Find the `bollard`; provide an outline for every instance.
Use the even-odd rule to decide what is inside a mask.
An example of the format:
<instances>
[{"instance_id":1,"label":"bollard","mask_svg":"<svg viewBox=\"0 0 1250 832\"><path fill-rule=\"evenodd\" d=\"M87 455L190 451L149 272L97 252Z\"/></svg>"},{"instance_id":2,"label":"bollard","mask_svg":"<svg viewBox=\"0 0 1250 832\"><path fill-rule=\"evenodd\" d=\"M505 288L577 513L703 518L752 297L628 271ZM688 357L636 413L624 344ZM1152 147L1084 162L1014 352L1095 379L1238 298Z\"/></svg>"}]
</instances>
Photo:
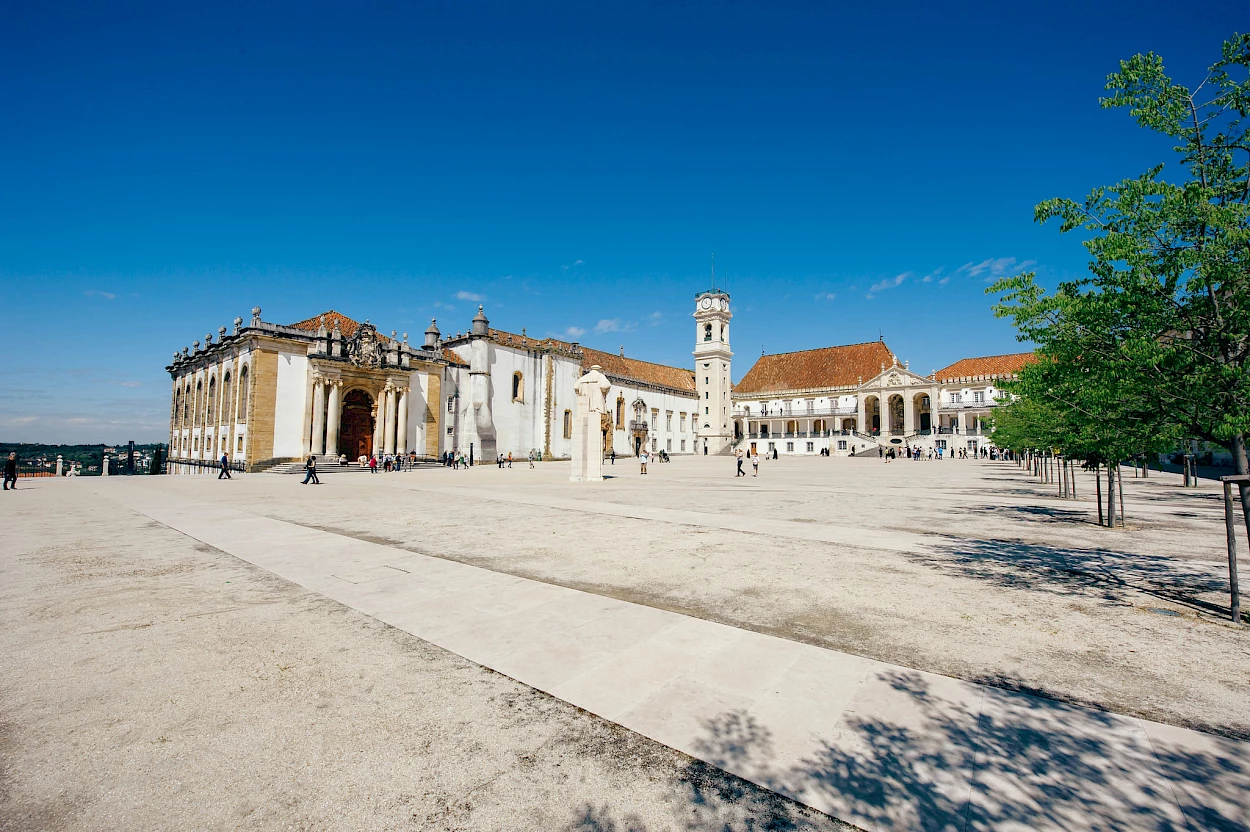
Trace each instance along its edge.
<instances>
[{"instance_id":1,"label":"bollard","mask_svg":"<svg viewBox=\"0 0 1250 832\"><path fill-rule=\"evenodd\" d=\"M56 464L55 474L57 478L64 476L63 458L62 455L58 454Z\"/></svg>"},{"instance_id":2,"label":"bollard","mask_svg":"<svg viewBox=\"0 0 1250 832\"><path fill-rule=\"evenodd\" d=\"M109 459L107 455L103 456L102 464L101 475L106 477L109 476Z\"/></svg>"}]
</instances>

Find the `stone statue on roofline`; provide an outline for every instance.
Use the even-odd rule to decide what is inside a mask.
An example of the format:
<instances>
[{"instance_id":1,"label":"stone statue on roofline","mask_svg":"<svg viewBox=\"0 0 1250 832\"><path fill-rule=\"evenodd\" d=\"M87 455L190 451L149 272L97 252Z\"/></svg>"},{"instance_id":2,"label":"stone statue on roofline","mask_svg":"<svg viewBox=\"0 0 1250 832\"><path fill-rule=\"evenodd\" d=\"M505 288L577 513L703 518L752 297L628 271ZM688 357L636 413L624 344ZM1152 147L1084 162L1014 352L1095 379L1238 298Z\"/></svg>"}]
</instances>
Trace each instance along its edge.
<instances>
[{"instance_id":1,"label":"stone statue on roofline","mask_svg":"<svg viewBox=\"0 0 1250 832\"><path fill-rule=\"evenodd\" d=\"M579 482L603 481L603 434L601 428L602 417L606 410L606 397L610 389L610 383L597 364L575 382L577 400L572 433L571 468L570 481Z\"/></svg>"}]
</instances>

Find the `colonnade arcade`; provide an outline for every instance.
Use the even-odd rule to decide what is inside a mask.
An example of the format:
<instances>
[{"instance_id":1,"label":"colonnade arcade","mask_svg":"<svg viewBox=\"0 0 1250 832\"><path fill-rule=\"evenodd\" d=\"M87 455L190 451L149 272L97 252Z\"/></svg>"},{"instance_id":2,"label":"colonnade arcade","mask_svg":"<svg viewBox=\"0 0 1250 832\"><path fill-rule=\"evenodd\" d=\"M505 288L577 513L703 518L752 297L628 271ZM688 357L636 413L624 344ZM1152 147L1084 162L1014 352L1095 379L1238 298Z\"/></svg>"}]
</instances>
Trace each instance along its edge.
<instances>
[{"instance_id":1,"label":"colonnade arcade","mask_svg":"<svg viewBox=\"0 0 1250 832\"><path fill-rule=\"evenodd\" d=\"M338 372L339 367L320 369L314 368L303 436L304 453L333 456L345 454L352 458L374 454L408 453L409 448L408 423L411 395L408 373Z\"/></svg>"}]
</instances>

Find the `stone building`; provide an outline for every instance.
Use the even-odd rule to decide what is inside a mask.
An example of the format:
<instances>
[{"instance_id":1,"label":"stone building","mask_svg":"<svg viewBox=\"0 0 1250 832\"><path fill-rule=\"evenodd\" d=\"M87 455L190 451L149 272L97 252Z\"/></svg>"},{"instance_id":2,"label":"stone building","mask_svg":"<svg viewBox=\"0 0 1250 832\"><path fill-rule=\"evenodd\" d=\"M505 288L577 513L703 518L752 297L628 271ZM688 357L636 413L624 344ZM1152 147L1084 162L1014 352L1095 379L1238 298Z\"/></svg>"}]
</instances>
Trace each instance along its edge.
<instances>
[{"instance_id":1,"label":"stone building","mask_svg":"<svg viewBox=\"0 0 1250 832\"><path fill-rule=\"evenodd\" d=\"M502 455L568 458L571 448L576 379L597 364L612 384L601 426L606 453L633 456L642 449L673 454L722 454L739 447L782 454L848 454L903 444L977 450L989 441L981 421L1001 396L994 382L1012 377L1033 356L1029 353L965 359L925 377L914 372L881 341L762 356L737 385L733 385L729 294L713 287L695 295L692 368L646 362L552 338L539 339L492 328L481 306L466 332L444 337L433 321L418 346L393 330L385 335L369 321L359 322L333 311L285 326L262 320L260 309L181 351L167 368L171 376L170 459L204 463L226 454L253 470L315 454L354 460L374 454L411 453L433 458L451 450L489 462Z\"/></svg>"},{"instance_id":2,"label":"stone building","mask_svg":"<svg viewBox=\"0 0 1250 832\"><path fill-rule=\"evenodd\" d=\"M765 453L847 455L877 451L877 447L904 446L976 451L992 443L983 420L1006 396L996 383L1016 377L1021 368L1034 359L1032 352L964 359L926 376L916 373L880 340L873 342L762 356L735 387L732 395L735 442Z\"/></svg>"}]
</instances>

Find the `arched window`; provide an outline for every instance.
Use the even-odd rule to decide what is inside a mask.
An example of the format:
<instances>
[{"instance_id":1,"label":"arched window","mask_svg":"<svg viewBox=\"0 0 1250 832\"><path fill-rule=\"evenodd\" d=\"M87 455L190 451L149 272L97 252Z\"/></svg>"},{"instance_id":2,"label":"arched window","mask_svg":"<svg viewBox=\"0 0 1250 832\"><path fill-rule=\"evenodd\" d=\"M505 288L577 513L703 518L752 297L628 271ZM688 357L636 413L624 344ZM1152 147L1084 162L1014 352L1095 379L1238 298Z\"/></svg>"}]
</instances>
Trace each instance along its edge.
<instances>
[{"instance_id":1,"label":"arched window","mask_svg":"<svg viewBox=\"0 0 1250 832\"><path fill-rule=\"evenodd\" d=\"M512 402L522 402L524 398L523 375L519 372L514 372L512 379Z\"/></svg>"},{"instance_id":2,"label":"arched window","mask_svg":"<svg viewBox=\"0 0 1250 832\"><path fill-rule=\"evenodd\" d=\"M565 439L572 439L572 411L565 409L563 416L563 435Z\"/></svg>"},{"instance_id":3,"label":"arched window","mask_svg":"<svg viewBox=\"0 0 1250 832\"><path fill-rule=\"evenodd\" d=\"M713 340L712 332L713 328L711 323L704 324L704 341L709 341L709 342Z\"/></svg>"},{"instance_id":4,"label":"arched window","mask_svg":"<svg viewBox=\"0 0 1250 832\"><path fill-rule=\"evenodd\" d=\"M241 423L246 423L247 419L249 392L249 371L246 365L241 369L239 383L239 407L237 421Z\"/></svg>"},{"instance_id":5,"label":"arched window","mask_svg":"<svg viewBox=\"0 0 1250 832\"><path fill-rule=\"evenodd\" d=\"M623 396L619 396L616 402L615 417L615 425L616 429L624 429L625 402Z\"/></svg>"},{"instance_id":6,"label":"arched window","mask_svg":"<svg viewBox=\"0 0 1250 832\"><path fill-rule=\"evenodd\" d=\"M203 398L202 394L203 390L203 384L202 380L196 380L195 399L192 412L193 422L197 424L200 420L203 404L202 405Z\"/></svg>"},{"instance_id":7,"label":"arched window","mask_svg":"<svg viewBox=\"0 0 1250 832\"><path fill-rule=\"evenodd\" d=\"M223 378L222 417L223 423L229 423L233 421L232 416L232 378L231 374L228 370Z\"/></svg>"},{"instance_id":8,"label":"arched window","mask_svg":"<svg viewBox=\"0 0 1250 832\"><path fill-rule=\"evenodd\" d=\"M216 411L216 390L217 392L216 378L214 377L209 380L207 410L207 423L213 425Z\"/></svg>"},{"instance_id":9,"label":"arched window","mask_svg":"<svg viewBox=\"0 0 1250 832\"><path fill-rule=\"evenodd\" d=\"M189 420L190 412L191 387L189 381L184 388L182 399L182 411L181 413L184 428Z\"/></svg>"}]
</instances>

